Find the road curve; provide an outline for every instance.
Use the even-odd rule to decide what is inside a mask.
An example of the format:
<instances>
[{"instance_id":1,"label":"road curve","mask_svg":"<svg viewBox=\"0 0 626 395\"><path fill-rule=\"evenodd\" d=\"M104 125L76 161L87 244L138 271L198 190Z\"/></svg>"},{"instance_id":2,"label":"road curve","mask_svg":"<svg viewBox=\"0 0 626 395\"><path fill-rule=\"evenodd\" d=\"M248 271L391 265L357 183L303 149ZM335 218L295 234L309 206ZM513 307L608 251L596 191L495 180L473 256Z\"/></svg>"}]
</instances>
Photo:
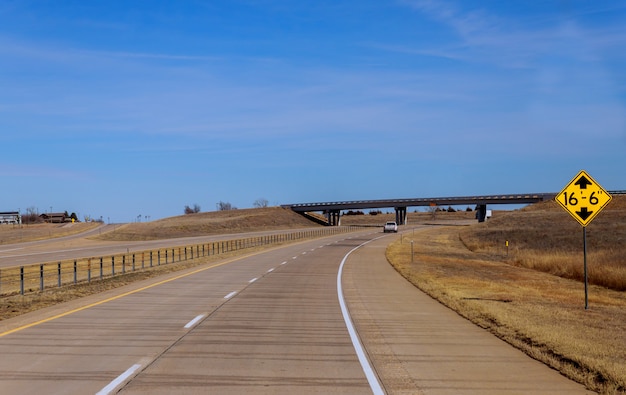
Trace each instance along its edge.
<instances>
[{"instance_id":1,"label":"road curve","mask_svg":"<svg viewBox=\"0 0 626 395\"><path fill-rule=\"evenodd\" d=\"M390 394L418 394L441 395L474 394L478 395L537 394L593 394L583 387L498 339L485 330L476 326L422 292L404 279L387 263L384 253L387 245L391 239L387 237L367 244L350 255L344 270L344 292L352 318L386 392Z\"/></svg>"},{"instance_id":2,"label":"road curve","mask_svg":"<svg viewBox=\"0 0 626 395\"><path fill-rule=\"evenodd\" d=\"M387 394L586 393L582 388L481 330L419 292L393 271L385 261L384 250L391 237L378 232L366 231L303 242L231 260L209 264L0 322L0 387L3 393L37 394L48 393L201 394L209 393L230 394L361 394L373 392L341 313L337 281L340 264L345 261L341 280L348 310L371 366Z\"/></svg>"}]
</instances>

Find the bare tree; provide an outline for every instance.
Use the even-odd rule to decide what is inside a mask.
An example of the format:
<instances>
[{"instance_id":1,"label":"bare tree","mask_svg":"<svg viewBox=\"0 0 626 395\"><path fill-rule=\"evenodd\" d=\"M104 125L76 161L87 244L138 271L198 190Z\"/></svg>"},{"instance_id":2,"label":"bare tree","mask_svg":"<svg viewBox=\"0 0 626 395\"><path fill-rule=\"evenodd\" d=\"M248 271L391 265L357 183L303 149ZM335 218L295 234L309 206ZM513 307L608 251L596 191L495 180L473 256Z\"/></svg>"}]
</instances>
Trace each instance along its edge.
<instances>
[{"instance_id":1,"label":"bare tree","mask_svg":"<svg viewBox=\"0 0 626 395\"><path fill-rule=\"evenodd\" d=\"M184 214L190 214L199 213L201 210L200 206L198 204L194 204L193 207L186 205L184 209Z\"/></svg>"},{"instance_id":2,"label":"bare tree","mask_svg":"<svg viewBox=\"0 0 626 395\"><path fill-rule=\"evenodd\" d=\"M221 201L217 203L217 210L220 211L236 210L237 208L231 205L231 203Z\"/></svg>"},{"instance_id":3,"label":"bare tree","mask_svg":"<svg viewBox=\"0 0 626 395\"><path fill-rule=\"evenodd\" d=\"M258 208L267 208L269 203L267 199L263 198L259 198L253 203L253 207Z\"/></svg>"},{"instance_id":4,"label":"bare tree","mask_svg":"<svg viewBox=\"0 0 626 395\"><path fill-rule=\"evenodd\" d=\"M429 208L426 210L431 214L432 220L435 220L436 218L436 214L439 209L436 205L435 205L427 207Z\"/></svg>"},{"instance_id":5,"label":"bare tree","mask_svg":"<svg viewBox=\"0 0 626 395\"><path fill-rule=\"evenodd\" d=\"M22 222L26 224L31 223L43 222L39 216L37 207L32 206L28 208L26 210L26 214L22 216Z\"/></svg>"}]
</instances>

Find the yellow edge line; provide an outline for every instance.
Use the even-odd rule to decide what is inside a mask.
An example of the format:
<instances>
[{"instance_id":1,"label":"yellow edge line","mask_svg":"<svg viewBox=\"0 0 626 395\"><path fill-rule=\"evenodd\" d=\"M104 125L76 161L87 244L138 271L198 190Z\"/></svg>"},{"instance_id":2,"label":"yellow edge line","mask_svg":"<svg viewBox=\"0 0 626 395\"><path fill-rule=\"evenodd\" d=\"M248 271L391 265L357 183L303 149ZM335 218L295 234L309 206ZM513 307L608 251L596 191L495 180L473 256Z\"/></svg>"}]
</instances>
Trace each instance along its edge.
<instances>
[{"instance_id":1,"label":"yellow edge line","mask_svg":"<svg viewBox=\"0 0 626 395\"><path fill-rule=\"evenodd\" d=\"M87 305L59 314L28 324L16 328L0 333L0 337L2 337L19 331L45 323L71 314L97 306L132 294L176 280L182 278L207 270L221 266L230 263L234 262L243 258L251 256L256 254L252 254L216 264L196 270L164 280L115 296Z\"/></svg>"}]
</instances>

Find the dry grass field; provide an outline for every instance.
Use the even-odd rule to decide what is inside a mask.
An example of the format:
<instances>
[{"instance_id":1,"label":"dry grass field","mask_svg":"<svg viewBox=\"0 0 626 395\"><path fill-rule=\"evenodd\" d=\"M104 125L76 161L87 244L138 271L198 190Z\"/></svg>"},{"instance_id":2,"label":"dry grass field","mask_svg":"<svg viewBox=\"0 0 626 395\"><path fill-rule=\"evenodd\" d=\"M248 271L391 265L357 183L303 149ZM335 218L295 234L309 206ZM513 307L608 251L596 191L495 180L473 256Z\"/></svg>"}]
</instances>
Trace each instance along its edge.
<instances>
[{"instance_id":1,"label":"dry grass field","mask_svg":"<svg viewBox=\"0 0 626 395\"><path fill-rule=\"evenodd\" d=\"M507 262L514 265L547 272L561 277L583 281L583 238L582 227L553 200L543 203L529 206L510 215L497 217L482 225L463 230L460 234L462 241L471 251L500 256ZM620 291L626 291L626 196L616 195L608 206L587 226L587 256L589 283ZM509 243L508 256L506 245L507 239Z\"/></svg>"},{"instance_id":2,"label":"dry grass field","mask_svg":"<svg viewBox=\"0 0 626 395\"><path fill-rule=\"evenodd\" d=\"M182 215L144 223L132 223L121 226L114 231L101 235L96 239L117 241L136 240L150 240L220 234L226 234L278 229L294 229L320 226L293 211L279 207L269 207L271 208L229 210Z\"/></svg>"},{"instance_id":3,"label":"dry grass field","mask_svg":"<svg viewBox=\"0 0 626 395\"><path fill-rule=\"evenodd\" d=\"M582 247L582 227L554 202L547 202L499 216L485 223L459 227L437 227L406 233L388 248L387 258L405 278L449 307L535 358L549 365L593 390L605 394L626 394L626 293L623 289L626 252L624 248L626 208L626 197L617 196L588 227L589 265L594 284L589 288L589 310L584 309L584 288L580 275L583 266ZM409 240L415 240L412 257ZM508 256L505 244L509 240Z\"/></svg>"},{"instance_id":4,"label":"dry grass field","mask_svg":"<svg viewBox=\"0 0 626 395\"><path fill-rule=\"evenodd\" d=\"M0 245L42 240L72 235L84 232L95 228L101 224L93 222L92 223L56 224L43 223L39 224L18 225L4 224L0 225Z\"/></svg>"}]
</instances>

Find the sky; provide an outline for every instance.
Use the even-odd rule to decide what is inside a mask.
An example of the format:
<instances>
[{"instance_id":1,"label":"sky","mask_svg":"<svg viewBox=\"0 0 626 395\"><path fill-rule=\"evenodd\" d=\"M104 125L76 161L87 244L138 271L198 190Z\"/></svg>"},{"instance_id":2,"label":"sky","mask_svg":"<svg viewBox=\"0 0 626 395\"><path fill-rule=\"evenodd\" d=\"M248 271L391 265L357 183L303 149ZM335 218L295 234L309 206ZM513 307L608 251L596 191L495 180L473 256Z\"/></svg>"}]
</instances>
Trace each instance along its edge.
<instances>
[{"instance_id":1,"label":"sky","mask_svg":"<svg viewBox=\"0 0 626 395\"><path fill-rule=\"evenodd\" d=\"M250 208L260 198L272 205L368 199L439 197L517 193L558 192L583 168L606 190L626 190L626 2L555 1L315 0L160 0L3 0L0 4L0 211L35 209L40 213L64 211L111 222L149 221L182 214L186 205L213 212L221 201L238 208Z\"/></svg>"}]
</instances>

